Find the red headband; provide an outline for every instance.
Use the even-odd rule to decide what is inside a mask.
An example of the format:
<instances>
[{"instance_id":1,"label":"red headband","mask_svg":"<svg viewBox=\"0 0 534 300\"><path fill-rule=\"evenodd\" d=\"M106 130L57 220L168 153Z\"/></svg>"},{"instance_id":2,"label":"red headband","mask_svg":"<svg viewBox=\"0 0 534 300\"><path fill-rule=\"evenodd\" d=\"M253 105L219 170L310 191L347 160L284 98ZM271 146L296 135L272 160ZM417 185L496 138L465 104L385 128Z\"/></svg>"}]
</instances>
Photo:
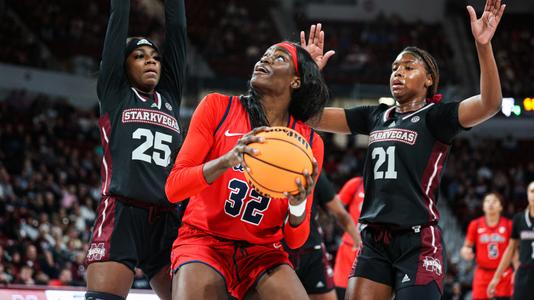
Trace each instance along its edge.
<instances>
[{"instance_id":1,"label":"red headband","mask_svg":"<svg viewBox=\"0 0 534 300\"><path fill-rule=\"evenodd\" d=\"M441 102L443 95L441 94L434 94L432 98L428 98L426 99L428 103L433 103L437 104L437 103Z\"/></svg>"},{"instance_id":2,"label":"red headband","mask_svg":"<svg viewBox=\"0 0 534 300\"><path fill-rule=\"evenodd\" d=\"M289 52L293 62L295 69L296 75L299 76L300 76L298 66L298 62L297 51L296 46L288 42L282 42L275 45L285 49Z\"/></svg>"}]
</instances>

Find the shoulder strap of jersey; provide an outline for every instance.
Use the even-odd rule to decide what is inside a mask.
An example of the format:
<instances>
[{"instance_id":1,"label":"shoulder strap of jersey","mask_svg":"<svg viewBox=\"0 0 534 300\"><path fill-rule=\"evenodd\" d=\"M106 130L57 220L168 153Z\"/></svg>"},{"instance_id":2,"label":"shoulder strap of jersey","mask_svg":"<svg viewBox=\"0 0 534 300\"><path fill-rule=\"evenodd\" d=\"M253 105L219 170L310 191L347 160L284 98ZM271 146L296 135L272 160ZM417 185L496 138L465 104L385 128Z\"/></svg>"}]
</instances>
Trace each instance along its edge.
<instances>
[{"instance_id":1,"label":"shoulder strap of jersey","mask_svg":"<svg viewBox=\"0 0 534 300\"><path fill-rule=\"evenodd\" d=\"M310 147L312 147L314 138L314 134L315 132L313 128L311 128L310 132L309 143Z\"/></svg>"},{"instance_id":2,"label":"shoulder strap of jersey","mask_svg":"<svg viewBox=\"0 0 534 300\"><path fill-rule=\"evenodd\" d=\"M229 99L227 107L225 112L221 120L215 130L214 133L215 134L222 125L227 117L233 101L233 96L229 96Z\"/></svg>"}]
</instances>

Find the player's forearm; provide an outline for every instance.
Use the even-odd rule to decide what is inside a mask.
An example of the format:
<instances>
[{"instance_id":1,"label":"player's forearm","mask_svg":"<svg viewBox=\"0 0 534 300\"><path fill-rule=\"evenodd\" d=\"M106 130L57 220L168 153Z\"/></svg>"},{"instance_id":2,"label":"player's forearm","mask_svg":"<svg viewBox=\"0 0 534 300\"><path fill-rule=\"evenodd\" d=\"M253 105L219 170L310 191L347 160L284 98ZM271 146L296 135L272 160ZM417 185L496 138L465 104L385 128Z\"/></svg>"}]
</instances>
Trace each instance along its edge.
<instances>
[{"instance_id":1,"label":"player's forearm","mask_svg":"<svg viewBox=\"0 0 534 300\"><path fill-rule=\"evenodd\" d=\"M111 6L109 19L104 44L102 56L102 68L105 69L106 67L111 68L111 65L118 65L122 66L124 59L124 50L128 32L128 28L130 5L130 0L111 0ZM125 72L121 67L117 72Z\"/></svg>"},{"instance_id":2,"label":"player's forearm","mask_svg":"<svg viewBox=\"0 0 534 300\"><path fill-rule=\"evenodd\" d=\"M184 0L165 0L165 13L166 21L165 19L166 30L170 31L183 30L186 28L186 18Z\"/></svg>"},{"instance_id":3,"label":"player's forearm","mask_svg":"<svg viewBox=\"0 0 534 300\"><path fill-rule=\"evenodd\" d=\"M295 216L291 214L289 214L289 222L291 226L295 227L300 225L304 221L306 214L304 214L301 216Z\"/></svg>"},{"instance_id":4,"label":"player's forearm","mask_svg":"<svg viewBox=\"0 0 534 300\"><path fill-rule=\"evenodd\" d=\"M313 195L309 195L307 199L305 205L305 211L300 216L296 215L289 210L288 213L288 221L284 225L283 231L284 233L284 238L289 248L294 249L299 248L305 243L309 236L310 231L311 213L313 201Z\"/></svg>"},{"instance_id":5,"label":"player's forearm","mask_svg":"<svg viewBox=\"0 0 534 300\"><path fill-rule=\"evenodd\" d=\"M310 215L307 211L302 218L296 217L290 214L288 222L284 226L284 239L289 248L294 249L300 248L306 241L308 239L310 230ZM298 225L295 225L292 222L292 218L294 223Z\"/></svg>"},{"instance_id":6,"label":"player's forearm","mask_svg":"<svg viewBox=\"0 0 534 300\"><path fill-rule=\"evenodd\" d=\"M355 223L351 216L345 211L344 213L341 213L335 216L341 228L350 235L353 239L353 240L358 237L358 231Z\"/></svg>"},{"instance_id":7,"label":"player's forearm","mask_svg":"<svg viewBox=\"0 0 534 300\"><path fill-rule=\"evenodd\" d=\"M309 122L309 125L316 129L320 131L335 133L346 134L350 134L351 132L346 120L345 111L343 108L331 107L327 107L318 118L318 120L313 120Z\"/></svg>"},{"instance_id":8,"label":"player's forearm","mask_svg":"<svg viewBox=\"0 0 534 300\"><path fill-rule=\"evenodd\" d=\"M502 101L502 96L501 85L498 70L494 56L491 43L485 44L484 45L476 43L477 53L480 65L480 95L483 106L488 115L488 118L492 116L499 111Z\"/></svg>"},{"instance_id":9,"label":"player's forearm","mask_svg":"<svg viewBox=\"0 0 534 300\"><path fill-rule=\"evenodd\" d=\"M165 192L168 200L173 203L182 201L200 192L209 185L204 178L202 173L203 165L191 167L183 167L178 164L173 167L166 181L165 188Z\"/></svg>"},{"instance_id":10,"label":"player's forearm","mask_svg":"<svg viewBox=\"0 0 534 300\"><path fill-rule=\"evenodd\" d=\"M203 166L203 176L208 184L212 183L217 179L225 172L227 171L230 166L224 158L225 157L220 157L218 158L205 163Z\"/></svg>"},{"instance_id":11,"label":"player's forearm","mask_svg":"<svg viewBox=\"0 0 534 300\"><path fill-rule=\"evenodd\" d=\"M493 279L498 281L501 277L505 270L510 266L515 250L515 246L514 244L513 246L511 241L509 245L506 249L501 260L495 273L493 277Z\"/></svg>"},{"instance_id":12,"label":"player's forearm","mask_svg":"<svg viewBox=\"0 0 534 300\"><path fill-rule=\"evenodd\" d=\"M130 0L111 0L110 14L103 46L102 55L102 59L98 76L97 91L99 97L101 101L107 98L105 94L122 82L124 71L123 67L125 46L128 32L128 28L130 5Z\"/></svg>"}]
</instances>

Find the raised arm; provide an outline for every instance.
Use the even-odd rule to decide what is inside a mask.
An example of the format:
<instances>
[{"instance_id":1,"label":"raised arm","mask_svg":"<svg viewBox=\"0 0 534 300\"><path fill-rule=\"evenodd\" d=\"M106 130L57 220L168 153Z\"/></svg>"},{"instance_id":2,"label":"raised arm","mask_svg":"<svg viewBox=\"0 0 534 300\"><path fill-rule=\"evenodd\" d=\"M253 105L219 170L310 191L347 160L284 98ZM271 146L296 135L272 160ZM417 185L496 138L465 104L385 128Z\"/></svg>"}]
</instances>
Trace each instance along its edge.
<instances>
[{"instance_id":1,"label":"raised arm","mask_svg":"<svg viewBox=\"0 0 534 300\"><path fill-rule=\"evenodd\" d=\"M341 108L333 107L326 107L321 114L317 120L312 120L309 122L311 126L317 130L327 132L343 134L350 134L351 132L349 125L347 121L345 109Z\"/></svg>"},{"instance_id":2,"label":"raised arm","mask_svg":"<svg viewBox=\"0 0 534 300\"><path fill-rule=\"evenodd\" d=\"M159 87L161 91L167 91L176 102L178 106L180 105L183 88L185 84L186 62L187 28L184 0L165 0L165 36L166 34L164 49L164 53L162 63L162 75Z\"/></svg>"},{"instance_id":3,"label":"raised arm","mask_svg":"<svg viewBox=\"0 0 534 300\"><path fill-rule=\"evenodd\" d=\"M97 85L97 93L103 110L106 111L106 108L118 102L122 99L119 94L120 87L128 84L125 76L123 64L125 59L124 54L128 31L128 27L130 4L130 0L111 0L111 4L110 15L104 43ZM115 103L107 103L112 101Z\"/></svg>"},{"instance_id":4,"label":"raised arm","mask_svg":"<svg viewBox=\"0 0 534 300\"><path fill-rule=\"evenodd\" d=\"M467 6L470 18L472 33L475 41L480 68L480 94L466 99L460 103L458 113L459 122L464 127L472 127L486 121L498 112L501 106L502 98L500 79L491 44L491 40L503 15L506 5L502 4L500 0L487 0L482 16L478 19L472 6Z\"/></svg>"}]
</instances>

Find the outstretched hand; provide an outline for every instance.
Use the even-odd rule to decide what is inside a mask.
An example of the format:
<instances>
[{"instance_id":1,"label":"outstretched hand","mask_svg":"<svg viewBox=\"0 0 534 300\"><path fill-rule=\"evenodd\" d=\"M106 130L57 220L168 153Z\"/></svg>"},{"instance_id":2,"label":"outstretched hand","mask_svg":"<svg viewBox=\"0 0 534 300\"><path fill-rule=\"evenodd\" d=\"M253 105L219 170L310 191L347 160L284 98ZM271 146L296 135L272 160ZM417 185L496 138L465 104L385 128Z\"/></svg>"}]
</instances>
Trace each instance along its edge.
<instances>
[{"instance_id":1,"label":"outstretched hand","mask_svg":"<svg viewBox=\"0 0 534 300\"><path fill-rule=\"evenodd\" d=\"M468 13L469 13L472 32L476 42L483 45L488 44L491 40L495 32L505 10L507 4L501 4L501 0L487 0L482 16L478 19L475 11L472 6L467 6Z\"/></svg>"},{"instance_id":2,"label":"outstretched hand","mask_svg":"<svg viewBox=\"0 0 534 300\"><path fill-rule=\"evenodd\" d=\"M308 51L308 52L321 70L325 67L328 61L335 53L335 51L331 50L324 54L324 31L322 31L322 24L318 23L317 25L311 25L307 43L304 30L300 32L300 43L303 48Z\"/></svg>"}]
</instances>

